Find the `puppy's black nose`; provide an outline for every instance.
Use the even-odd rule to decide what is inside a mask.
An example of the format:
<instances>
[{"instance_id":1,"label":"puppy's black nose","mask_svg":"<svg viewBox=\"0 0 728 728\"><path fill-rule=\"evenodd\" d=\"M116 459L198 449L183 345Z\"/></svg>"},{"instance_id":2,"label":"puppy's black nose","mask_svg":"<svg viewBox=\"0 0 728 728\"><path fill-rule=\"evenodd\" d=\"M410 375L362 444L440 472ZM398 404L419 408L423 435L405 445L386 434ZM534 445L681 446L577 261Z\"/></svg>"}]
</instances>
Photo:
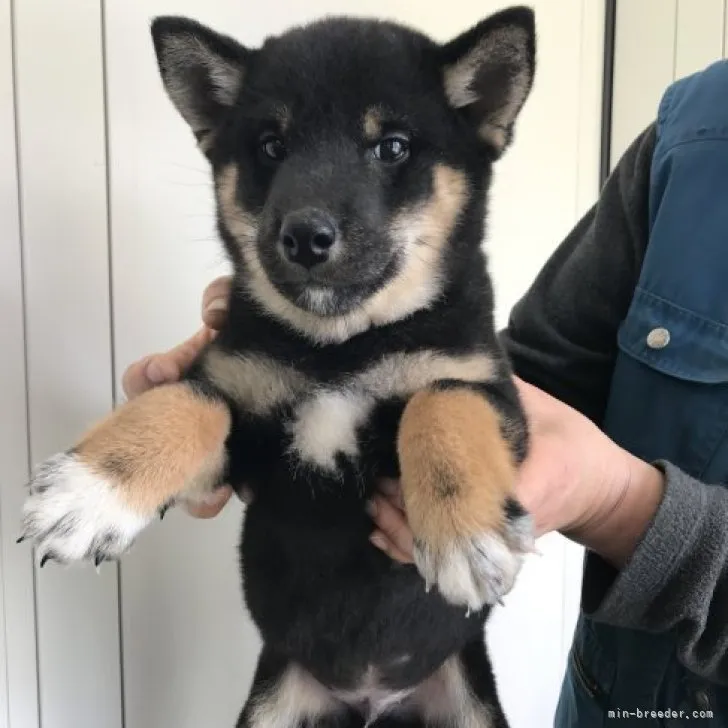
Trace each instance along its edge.
<instances>
[{"instance_id":1,"label":"puppy's black nose","mask_svg":"<svg viewBox=\"0 0 728 728\"><path fill-rule=\"evenodd\" d=\"M325 212L312 208L307 208L288 214L284 219L281 230L280 237L283 256L290 262L309 269L328 260L336 241L336 228L334 222Z\"/></svg>"}]
</instances>

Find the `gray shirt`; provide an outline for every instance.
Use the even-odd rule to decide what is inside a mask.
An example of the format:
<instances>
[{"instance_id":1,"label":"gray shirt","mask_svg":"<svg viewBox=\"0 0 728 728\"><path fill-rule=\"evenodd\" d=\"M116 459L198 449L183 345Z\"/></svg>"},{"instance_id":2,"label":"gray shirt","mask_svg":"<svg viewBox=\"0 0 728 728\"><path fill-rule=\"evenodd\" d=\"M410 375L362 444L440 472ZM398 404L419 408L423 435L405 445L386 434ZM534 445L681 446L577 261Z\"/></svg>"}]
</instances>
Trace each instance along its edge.
<instances>
[{"instance_id":1,"label":"gray shirt","mask_svg":"<svg viewBox=\"0 0 728 728\"><path fill-rule=\"evenodd\" d=\"M617 332L632 299L648 241L648 204L650 168L655 141L655 128L652 124L631 145L609 178L597 203L581 220L555 252L523 299L515 306L503 338L517 375L582 412L599 425L603 418L617 352ZM714 681L728 684L728 489L698 482L667 462L657 462L666 475L666 489L657 513L628 563L619 572L597 555L587 551L582 592L582 608L593 619L628 628L656 632L674 629L679 639L678 658L692 671Z\"/></svg>"}]
</instances>

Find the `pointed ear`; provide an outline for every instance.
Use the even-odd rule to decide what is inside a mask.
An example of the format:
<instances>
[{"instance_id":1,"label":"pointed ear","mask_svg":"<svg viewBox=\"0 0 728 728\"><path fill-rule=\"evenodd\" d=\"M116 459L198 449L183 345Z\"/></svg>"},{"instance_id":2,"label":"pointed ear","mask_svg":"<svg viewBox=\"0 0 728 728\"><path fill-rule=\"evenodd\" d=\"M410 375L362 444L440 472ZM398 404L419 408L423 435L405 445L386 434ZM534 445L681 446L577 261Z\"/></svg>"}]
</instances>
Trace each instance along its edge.
<instances>
[{"instance_id":1,"label":"pointed ear","mask_svg":"<svg viewBox=\"0 0 728 728\"><path fill-rule=\"evenodd\" d=\"M200 142L215 129L227 110L235 103L243 81L245 68L250 52L231 38L217 33L194 21L179 17L158 17L152 23L151 30L159 68L167 93L177 109L190 126Z\"/></svg>"},{"instance_id":2,"label":"pointed ear","mask_svg":"<svg viewBox=\"0 0 728 728\"><path fill-rule=\"evenodd\" d=\"M509 144L512 136L514 123L531 90L535 69L535 26L533 10L525 7L514 7L492 15L442 47L441 52L444 88L449 103L455 108L460 109L476 127L480 136L500 155Z\"/></svg>"}]
</instances>

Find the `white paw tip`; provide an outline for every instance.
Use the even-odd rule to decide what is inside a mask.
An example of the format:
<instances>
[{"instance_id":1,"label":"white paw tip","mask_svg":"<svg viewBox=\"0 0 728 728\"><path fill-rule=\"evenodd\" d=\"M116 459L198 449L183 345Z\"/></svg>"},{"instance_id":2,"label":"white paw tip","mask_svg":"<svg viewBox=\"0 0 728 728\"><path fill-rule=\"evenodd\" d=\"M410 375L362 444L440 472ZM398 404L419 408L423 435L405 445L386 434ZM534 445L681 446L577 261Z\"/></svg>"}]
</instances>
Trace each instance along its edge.
<instances>
[{"instance_id":1,"label":"white paw tip","mask_svg":"<svg viewBox=\"0 0 728 728\"><path fill-rule=\"evenodd\" d=\"M30 484L30 495L23 506L23 532L21 539L32 539L37 548L41 568L51 559L62 564L86 559L109 558L127 550L148 520L130 510L120 498L113 484L91 471L76 455L61 453L48 459L37 468Z\"/></svg>"},{"instance_id":2,"label":"white paw tip","mask_svg":"<svg viewBox=\"0 0 728 728\"><path fill-rule=\"evenodd\" d=\"M416 563L427 584L435 582L442 596L453 605L465 605L469 613L479 611L486 605L503 604L502 599L512 588L523 560L522 552L513 550L510 544L498 535L489 533L455 544L438 554L434 554L425 547L414 550Z\"/></svg>"}]
</instances>

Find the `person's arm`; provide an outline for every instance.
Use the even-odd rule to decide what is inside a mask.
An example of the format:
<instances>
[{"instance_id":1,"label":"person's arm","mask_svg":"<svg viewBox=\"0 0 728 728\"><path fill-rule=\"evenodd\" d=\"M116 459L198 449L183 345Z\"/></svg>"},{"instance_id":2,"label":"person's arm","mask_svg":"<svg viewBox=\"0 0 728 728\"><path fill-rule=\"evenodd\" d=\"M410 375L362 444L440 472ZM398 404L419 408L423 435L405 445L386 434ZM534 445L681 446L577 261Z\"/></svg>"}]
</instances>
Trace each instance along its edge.
<instances>
[{"instance_id":1,"label":"person's arm","mask_svg":"<svg viewBox=\"0 0 728 728\"><path fill-rule=\"evenodd\" d=\"M655 632L677 630L679 659L693 671L715 681L728 682L728 490L696 481L669 463L644 464L645 483L632 482L629 495L606 521L576 538L588 548L582 591L582 608L595 619L623 627ZM524 298L518 303L502 336L518 376L567 403L599 424L604 413L616 354L617 330L630 304L648 239L648 189L655 129L651 126L632 144L609 179L597 203L555 253ZM656 482L653 465L664 475Z\"/></svg>"}]
</instances>

